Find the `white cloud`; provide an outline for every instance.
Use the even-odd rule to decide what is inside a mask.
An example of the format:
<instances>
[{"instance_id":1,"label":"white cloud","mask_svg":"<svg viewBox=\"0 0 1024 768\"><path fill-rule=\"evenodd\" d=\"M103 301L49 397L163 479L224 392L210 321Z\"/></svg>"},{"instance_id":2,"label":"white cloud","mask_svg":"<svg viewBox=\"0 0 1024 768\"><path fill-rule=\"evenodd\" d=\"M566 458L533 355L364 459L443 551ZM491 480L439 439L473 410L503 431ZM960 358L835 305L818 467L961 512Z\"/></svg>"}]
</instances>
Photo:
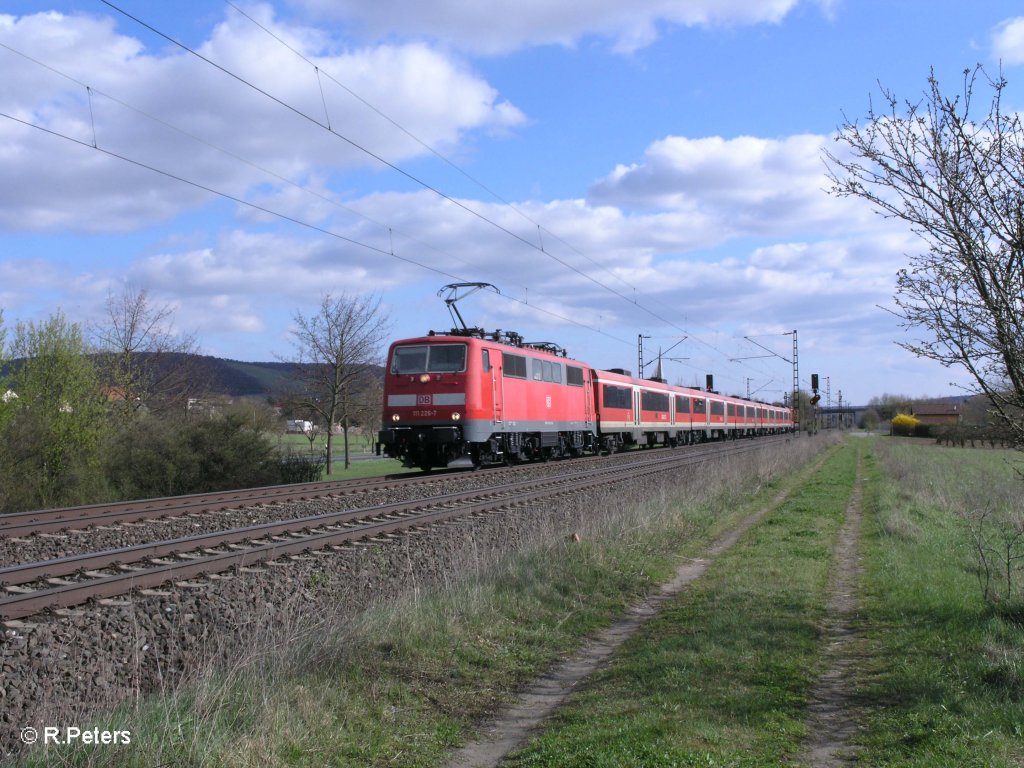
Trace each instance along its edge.
<instances>
[{"instance_id":1,"label":"white cloud","mask_svg":"<svg viewBox=\"0 0 1024 768\"><path fill-rule=\"evenodd\" d=\"M319 17L344 20L361 26L369 36L380 38L393 34L437 39L475 53L498 54L533 45L574 45L585 36L597 36L609 40L618 52L632 52L654 42L662 25L695 26L733 26L780 22L801 0L637 0L627 3L618 0L501 0L483 3L472 0L442 0L426 3L415 0L393 0L389 3L364 0L294 0L298 4ZM819 0L818 4L828 12L833 0Z\"/></svg>"},{"instance_id":2,"label":"white cloud","mask_svg":"<svg viewBox=\"0 0 1024 768\"><path fill-rule=\"evenodd\" d=\"M418 43L335 51L318 30L277 25L264 7L261 20L320 67L319 83L316 70L240 15L229 15L200 47L203 54L291 107L333 127L345 140L189 55L175 50L146 51L140 42L117 32L111 19L48 13L24 17L0 16L0 41L68 75L72 81L7 50L0 49L0 110L76 140L74 144L10 120L0 120L0 227L40 231L62 229L126 231L170 218L182 210L212 200L210 194L95 151L92 144L228 194L242 196L257 185L280 185L261 168L302 183L314 171L322 176L359 167L384 167L356 145L397 164L427 153L426 149L336 83L373 100L395 121L429 145L444 151L461 147L473 131L503 131L522 123L523 115L456 60Z\"/></svg>"},{"instance_id":3,"label":"white cloud","mask_svg":"<svg viewBox=\"0 0 1024 768\"><path fill-rule=\"evenodd\" d=\"M1005 65L1012 66L1024 63L1024 17L1014 17L1006 20L996 26L992 36L993 50L994 55Z\"/></svg>"},{"instance_id":4,"label":"white cloud","mask_svg":"<svg viewBox=\"0 0 1024 768\"><path fill-rule=\"evenodd\" d=\"M619 166L592 186L587 197L594 202L628 209L674 211L701 222L722 239L745 235L770 235L796 231L841 231L871 219L873 226L878 224L863 205L831 196L825 190L830 186L821 155L828 138L819 135L798 135L778 140L745 136L731 139L712 137L695 139L674 136L652 143L640 163Z\"/></svg>"}]
</instances>

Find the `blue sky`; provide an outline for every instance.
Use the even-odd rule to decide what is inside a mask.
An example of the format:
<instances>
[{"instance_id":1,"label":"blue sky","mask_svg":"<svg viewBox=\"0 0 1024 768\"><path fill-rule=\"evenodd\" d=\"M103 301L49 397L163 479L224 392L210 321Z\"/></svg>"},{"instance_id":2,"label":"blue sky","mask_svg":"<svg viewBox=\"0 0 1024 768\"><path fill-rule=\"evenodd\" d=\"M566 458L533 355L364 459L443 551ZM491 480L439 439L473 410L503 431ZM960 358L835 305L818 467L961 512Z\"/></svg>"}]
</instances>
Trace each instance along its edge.
<instances>
[{"instance_id":1,"label":"blue sky","mask_svg":"<svg viewBox=\"0 0 1024 768\"><path fill-rule=\"evenodd\" d=\"M468 322L562 344L577 358L599 366L636 368L636 336L647 335L647 356L676 344L664 373L679 384L701 383L709 371L722 391L778 398L792 376L784 360L768 357L744 335L788 358L792 328L799 331L802 378L830 376L832 396L860 402L883 392L950 395L963 375L913 358L894 343L911 338L888 312L897 271L921 244L911 233L854 202L827 195L822 157L844 116L863 117L880 82L905 99L921 96L931 68L950 92L975 63L1006 74L1010 109L1024 103L1024 17L1018 3L695 0L443 1L298 0L252 3L199 0L187 6L137 0L113 3L6 1L0 12L0 111L23 122L0 116L0 304L7 325L43 318L58 309L83 324L99 322L106 297L130 283L175 308L176 328L196 334L203 352L248 361L289 355L290 316L314 309L322 292L380 293L398 339L451 325L437 289L453 279L494 283L503 295L477 294L460 305ZM125 15L135 16L272 95L274 100L170 44ZM105 154L115 153L280 215L269 214Z\"/></svg>"}]
</instances>

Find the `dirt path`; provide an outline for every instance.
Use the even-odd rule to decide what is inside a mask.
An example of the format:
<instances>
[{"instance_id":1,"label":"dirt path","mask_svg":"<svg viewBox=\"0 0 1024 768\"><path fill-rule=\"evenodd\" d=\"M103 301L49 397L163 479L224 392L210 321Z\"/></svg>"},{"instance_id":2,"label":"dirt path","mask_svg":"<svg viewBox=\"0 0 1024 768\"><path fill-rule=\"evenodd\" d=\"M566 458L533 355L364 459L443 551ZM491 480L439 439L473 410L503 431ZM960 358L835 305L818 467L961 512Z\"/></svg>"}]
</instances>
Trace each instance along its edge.
<instances>
[{"instance_id":1,"label":"dirt path","mask_svg":"<svg viewBox=\"0 0 1024 768\"><path fill-rule=\"evenodd\" d=\"M587 642L577 654L557 666L522 693L517 701L497 713L494 719L485 726L481 737L456 751L448 764L448 768L492 768L500 763L508 753L523 745L528 737L574 690L577 684L597 669L619 646L637 632L646 621L655 615L664 603L680 593L691 583L705 573L716 558L736 543L742 535L769 512L783 503L790 493L780 493L766 506L742 520L739 525L713 543L707 550L704 558L688 561L678 569L673 580L661 587L660 592L630 607L623 618Z\"/></svg>"},{"instance_id":2,"label":"dirt path","mask_svg":"<svg viewBox=\"0 0 1024 768\"><path fill-rule=\"evenodd\" d=\"M862 471L858 463L857 476L846 511L846 519L839 533L833 551L835 570L831 579L828 613L823 630L826 670L810 691L807 723L809 738L802 751L796 758L798 763L821 768L833 768L849 764L855 757L856 748L850 743L858 728L853 709L852 670L857 629L856 584L859 571L858 540L862 516Z\"/></svg>"}]
</instances>

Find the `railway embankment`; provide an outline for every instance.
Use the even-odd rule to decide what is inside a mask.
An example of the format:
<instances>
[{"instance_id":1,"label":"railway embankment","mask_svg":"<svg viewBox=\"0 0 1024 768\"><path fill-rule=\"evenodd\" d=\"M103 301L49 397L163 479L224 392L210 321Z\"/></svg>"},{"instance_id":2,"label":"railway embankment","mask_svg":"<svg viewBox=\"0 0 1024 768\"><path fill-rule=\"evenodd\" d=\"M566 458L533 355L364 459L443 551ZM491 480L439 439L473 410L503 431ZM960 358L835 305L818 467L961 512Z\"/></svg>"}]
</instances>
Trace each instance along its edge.
<instances>
[{"instance_id":1,"label":"railway embankment","mask_svg":"<svg viewBox=\"0 0 1024 768\"><path fill-rule=\"evenodd\" d=\"M702 495L718 483L721 469L703 468L571 495L553 504L519 504L499 514L487 514L323 552L311 552L231 573L196 578L6 624L3 642L2 716L6 750L20 751L25 727L41 733L53 724L82 723L104 711L121 712L110 716L141 723L147 695L191 700L215 680L251 679L269 667L303 665L295 657L338 663L332 655L335 639L347 637L368 607L417 599L443 586L467 582L517 552L555 552L588 532L597 521L616 518L682 486ZM761 482L781 469L777 452L766 448L734 463L732 486ZM154 759L145 742L159 751L168 745L147 726L136 726L135 741L115 762ZM175 727L197 727L191 716ZM200 712L217 712L219 707L198 705ZM110 751L85 760L113 757ZM199 744L203 737L193 730L192 739Z\"/></svg>"}]
</instances>

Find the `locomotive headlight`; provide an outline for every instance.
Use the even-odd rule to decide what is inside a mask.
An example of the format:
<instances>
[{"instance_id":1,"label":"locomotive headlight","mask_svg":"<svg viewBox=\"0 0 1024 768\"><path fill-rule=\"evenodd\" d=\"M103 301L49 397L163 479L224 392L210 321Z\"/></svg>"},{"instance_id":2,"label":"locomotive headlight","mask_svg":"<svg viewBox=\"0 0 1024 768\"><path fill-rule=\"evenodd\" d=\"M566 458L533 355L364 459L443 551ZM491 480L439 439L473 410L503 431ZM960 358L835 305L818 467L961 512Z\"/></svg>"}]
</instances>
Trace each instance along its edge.
<instances>
[{"instance_id":1,"label":"locomotive headlight","mask_svg":"<svg viewBox=\"0 0 1024 768\"><path fill-rule=\"evenodd\" d=\"M457 421L461 419L461 415L459 412L456 412L452 413L451 418L453 421Z\"/></svg>"},{"instance_id":2,"label":"locomotive headlight","mask_svg":"<svg viewBox=\"0 0 1024 768\"><path fill-rule=\"evenodd\" d=\"M431 379L430 375L426 373L420 375L419 380L422 383L428 383Z\"/></svg>"},{"instance_id":3,"label":"locomotive headlight","mask_svg":"<svg viewBox=\"0 0 1024 768\"><path fill-rule=\"evenodd\" d=\"M392 422L396 422L400 421L401 416L397 413L392 414Z\"/></svg>"}]
</instances>

